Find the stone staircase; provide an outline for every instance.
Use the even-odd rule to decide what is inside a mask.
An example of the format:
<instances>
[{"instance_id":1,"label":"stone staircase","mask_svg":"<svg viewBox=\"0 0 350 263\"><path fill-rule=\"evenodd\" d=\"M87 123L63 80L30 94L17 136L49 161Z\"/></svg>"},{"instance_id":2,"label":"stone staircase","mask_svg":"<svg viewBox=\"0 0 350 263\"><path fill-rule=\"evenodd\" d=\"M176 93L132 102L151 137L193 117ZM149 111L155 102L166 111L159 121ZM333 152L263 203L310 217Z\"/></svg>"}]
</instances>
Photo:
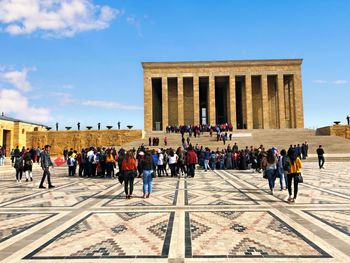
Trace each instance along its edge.
<instances>
[{"instance_id":1,"label":"stone staircase","mask_svg":"<svg viewBox=\"0 0 350 263\"><path fill-rule=\"evenodd\" d=\"M267 148L274 146L279 149L288 148L290 144L301 144L306 141L309 143L309 152L310 156L315 157L316 150L319 144L323 145L325 152L331 155L338 156L338 158L350 158L350 140L334 136L315 136L315 130L309 129L269 129L267 130L240 130L232 132L232 141L227 141L226 145L230 143L231 147L236 141L240 148L247 146L252 146L256 147L262 144ZM145 134L144 139L137 140L123 145L124 148L129 149L135 147L136 149L143 143L148 146L148 137L159 137L160 142L158 147L149 146L150 149L164 147L163 139L166 135L168 139L168 147L176 148L181 146L181 134L172 133L168 134L164 132L149 132ZM209 147L210 149L223 148L223 142L216 142L216 133L213 133L213 137L209 137L209 133L206 132L198 138L191 137L191 143ZM185 134L185 138L187 138L189 134Z\"/></svg>"}]
</instances>

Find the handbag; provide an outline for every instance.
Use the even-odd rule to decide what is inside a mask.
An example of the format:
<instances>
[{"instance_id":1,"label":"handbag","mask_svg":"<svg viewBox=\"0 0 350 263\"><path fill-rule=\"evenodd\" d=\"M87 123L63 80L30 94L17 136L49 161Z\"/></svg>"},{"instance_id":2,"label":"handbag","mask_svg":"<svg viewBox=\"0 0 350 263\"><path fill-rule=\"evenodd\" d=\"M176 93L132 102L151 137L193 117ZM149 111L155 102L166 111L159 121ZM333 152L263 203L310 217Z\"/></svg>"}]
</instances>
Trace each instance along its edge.
<instances>
[{"instance_id":1,"label":"handbag","mask_svg":"<svg viewBox=\"0 0 350 263\"><path fill-rule=\"evenodd\" d=\"M268 176L265 169L263 172L263 179L268 179Z\"/></svg>"},{"instance_id":2,"label":"handbag","mask_svg":"<svg viewBox=\"0 0 350 263\"><path fill-rule=\"evenodd\" d=\"M124 178L123 173L121 172L119 172L115 175L117 175L118 181L121 183L119 184L123 184Z\"/></svg>"},{"instance_id":3,"label":"handbag","mask_svg":"<svg viewBox=\"0 0 350 263\"><path fill-rule=\"evenodd\" d=\"M303 175L302 177L301 173L298 173L297 175L297 179L298 183L303 183Z\"/></svg>"}]
</instances>

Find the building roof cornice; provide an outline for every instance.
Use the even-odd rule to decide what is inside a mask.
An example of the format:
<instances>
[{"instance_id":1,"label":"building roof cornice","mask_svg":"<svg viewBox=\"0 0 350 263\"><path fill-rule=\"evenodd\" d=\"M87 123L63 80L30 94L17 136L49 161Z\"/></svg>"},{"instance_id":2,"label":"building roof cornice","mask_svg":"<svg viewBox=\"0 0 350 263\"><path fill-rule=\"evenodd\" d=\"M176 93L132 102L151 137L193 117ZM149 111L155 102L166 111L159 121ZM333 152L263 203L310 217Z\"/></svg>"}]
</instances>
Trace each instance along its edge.
<instances>
[{"instance_id":1,"label":"building roof cornice","mask_svg":"<svg viewBox=\"0 0 350 263\"><path fill-rule=\"evenodd\" d=\"M280 66L284 65L288 66L292 65L296 65L301 66L303 59L297 58L299 59L279 59L257 60L233 60L211 61L190 61L168 62L142 62L143 69L162 68L168 68L189 67L224 67L247 66Z\"/></svg>"}]
</instances>

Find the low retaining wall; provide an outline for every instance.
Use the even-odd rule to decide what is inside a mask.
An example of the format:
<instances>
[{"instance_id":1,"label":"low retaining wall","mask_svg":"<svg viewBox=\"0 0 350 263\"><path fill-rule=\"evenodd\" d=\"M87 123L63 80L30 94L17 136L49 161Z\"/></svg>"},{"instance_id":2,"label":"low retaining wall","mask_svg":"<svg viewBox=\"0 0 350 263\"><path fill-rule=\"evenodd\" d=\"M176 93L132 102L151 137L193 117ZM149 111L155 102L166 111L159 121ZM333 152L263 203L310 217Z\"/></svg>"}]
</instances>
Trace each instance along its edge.
<instances>
[{"instance_id":1,"label":"low retaining wall","mask_svg":"<svg viewBox=\"0 0 350 263\"><path fill-rule=\"evenodd\" d=\"M337 136L345 138L350 139L350 125L335 125L331 126L328 126L316 129L316 135L324 135L333 136Z\"/></svg>"},{"instance_id":2,"label":"low retaining wall","mask_svg":"<svg viewBox=\"0 0 350 263\"><path fill-rule=\"evenodd\" d=\"M119 146L132 141L140 139L144 136L142 130L85 130L83 131L43 131L27 132L26 142L27 147L42 147L47 144L52 145L51 151L52 155L61 155L65 147L80 150L87 147L94 146Z\"/></svg>"}]
</instances>

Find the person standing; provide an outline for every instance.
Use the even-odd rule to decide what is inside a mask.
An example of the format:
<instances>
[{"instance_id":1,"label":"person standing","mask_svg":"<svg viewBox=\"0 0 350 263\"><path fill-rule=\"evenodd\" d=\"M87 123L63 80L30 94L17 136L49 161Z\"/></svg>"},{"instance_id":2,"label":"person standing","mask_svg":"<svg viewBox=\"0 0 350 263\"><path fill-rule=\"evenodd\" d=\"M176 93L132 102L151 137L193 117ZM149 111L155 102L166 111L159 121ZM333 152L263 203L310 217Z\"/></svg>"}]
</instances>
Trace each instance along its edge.
<instances>
[{"instance_id":1,"label":"person standing","mask_svg":"<svg viewBox=\"0 0 350 263\"><path fill-rule=\"evenodd\" d=\"M295 151L295 150L292 149L288 151L288 155L290 162L290 170L287 176L288 180L288 191L289 195L288 200L289 203L293 203L297 197L298 191L298 175L300 174L300 170L302 167L302 163ZM294 186L294 195L292 199L292 180L294 180L293 184Z\"/></svg>"},{"instance_id":2,"label":"person standing","mask_svg":"<svg viewBox=\"0 0 350 263\"><path fill-rule=\"evenodd\" d=\"M178 155L173 151L175 150L171 149L170 148L168 161L171 172L171 177L175 177L176 175L176 170L178 158Z\"/></svg>"},{"instance_id":3,"label":"person standing","mask_svg":"<svg viewBox=\"0 0 350 263\"><path fill-rule=\"evenodd\" d=\"M70 153L67 160L68 172L68 176L74 176L75 174L75 164L76 160L75 159L72 155L72 153Z\"/></svg>"},{"instance_id":4,"label":"person standing","mask_svg":"<svg viewBox=\"0 0 350 263\"><path fill-rule=\"evenodd\" d=\"M263 162L264 171L265 171L268 181L270 191L273 196L274 193L275 181L276 175L277 163L277 159L275 153L273 149L269 149L267 152L267 155Z\"/></svg>"},{"instance_id":5,"label":"person standing","mask_svg":"<svg viewBox=\"0 0 350 263\"><path fill-rule=\"evenodd\" d=\"M194 177L195 175L195 166L198 162L197 154L196 153L193 149L192 145L191 144L188 148L188 150L186 158L186 162L188 169L188 176L190 177Z\"/></svg>"},{"instance_id":6,"label":"person standing","mask_svg":"<svg viewBox=\"0 0 350 263\"><path fill-rule=\"evenodd\" d=\"M42 179L40 183L39 188L44 189L46 188L43 186L46 176L47 178L48 184L48 188L54 188L54 187L51 182L51 176L49 168L54 166L53 165L53 164L50 157L50 152L51 146L49 145L45 145L44 150L41 155L41 166L43 170L43 174Z\"/></svg>"},{"instance_id":7,"label":"person standing","mask_svg":"<svg viewBox=\"0 0 350 263\"><path fill-rule=\"evenodd\" d=\"M120 126L121 124L119 120L117 124L118 124L118 130L120 130Z\"/></svg>"},{"instance_id":8,"label":"person standing","mask_svg":"<svg viewBox=\"0 0 350 263\"><path fill-rule=\"evenodd\" d=\"M318 161L319 167L320 169L324 169L324 166L323 168L325 161L324 155L324 151L321 144L320 146L319 144L319 148L316 150L318 157Z\"/></svg>"},{"instance_id":9,"label":"person standing","mask_svg":"<svg viewBox=\"0 0 350 263\"><path fill-rule=\"evenodd\" d=\"M152 193L152 185L153 179L152 174L154 173L153 168L153 159L151 154L148 150L145 154L144 158L142 161L142 165L143 173L142 177L143 181L143 198L149 198L151 193Z\"/></svg>"},{"instance_id":10,"label":"person standing","mask_svg":"<svg viewBox=\"0 0 350 263\"><path fill-rule=\"evenodd\" d=\"M346 118L347 122L347 125L350 125L350 116L348 114Z\"/></svg>"},{"instance_id":11,"label":"person standing","mask_svg":"<svg viewBox=\"0 0 350 263\"><path fill-rule=\"evenodd\" d=\"M130 199L132 197L133 189L134 178L136 177L137 173L136 159L134 158L133 151L131 150L126 153L126 155L124 159L123 158L122 167L122 171L124 178L124 190L126 198L126 199Z\"/></svg>"}]
</instances>

